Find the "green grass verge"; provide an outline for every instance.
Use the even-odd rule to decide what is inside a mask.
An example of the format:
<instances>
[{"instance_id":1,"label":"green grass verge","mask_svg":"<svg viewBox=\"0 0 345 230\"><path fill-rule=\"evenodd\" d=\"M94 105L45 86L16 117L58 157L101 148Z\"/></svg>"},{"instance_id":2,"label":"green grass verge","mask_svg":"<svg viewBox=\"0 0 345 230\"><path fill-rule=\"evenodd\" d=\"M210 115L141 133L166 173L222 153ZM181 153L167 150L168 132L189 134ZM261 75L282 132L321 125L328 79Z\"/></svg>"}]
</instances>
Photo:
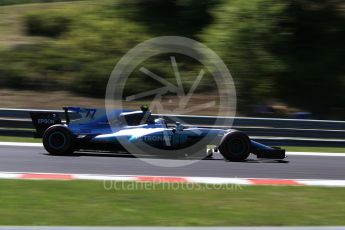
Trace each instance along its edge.
<instances>
[{"instance_id":1,"label":"green grass verge","mask_svg":"<svg viewBox=\"0 0 345 230\"><path fill-rule=\"evenodd\" d=\"M42 141L43 140L35 138L21 137L4 136L0 136L0 142L17 142L34 143L41 143Z\"/></svg>"},{"instance_id":2,"label":"green grass verge","mask_svg":"<svg viewBox=\"0 0 345 230\"><path fill-rule=\"evenodd\" d=\"M284 147L287 151L300 152L323 152L340 153L345 153L345 148L337 147L310 147L292 146L284 146L283 149Z\"/></svg>"},{"instance_id":3,"label":"green grass verge","mask_svg":"<svg viewBox=\"0 0 345 230\"><path fill-rule=\"evenodd\" d=\"M257 225L261 226L292 225L345 225L343 214L345 210L345 188L295 187L243 187L235 189L226 190L224 186L220 189L194 190L183 190L173 189L167 190L168 184L155 185L154 189L149 190L139 189L129 189L136 186L145 186L139 183L125 183L121 184L128 189L110 190L104 189L103 182L87 181L32 181L0 180L0 195L1 199L0 212L0 225L97 225L136 226L140 225L151 226L229 226L233 225L240 226ZM148 184L147 188L152 188L153 184Z\"/></svg>"}]
</instances>

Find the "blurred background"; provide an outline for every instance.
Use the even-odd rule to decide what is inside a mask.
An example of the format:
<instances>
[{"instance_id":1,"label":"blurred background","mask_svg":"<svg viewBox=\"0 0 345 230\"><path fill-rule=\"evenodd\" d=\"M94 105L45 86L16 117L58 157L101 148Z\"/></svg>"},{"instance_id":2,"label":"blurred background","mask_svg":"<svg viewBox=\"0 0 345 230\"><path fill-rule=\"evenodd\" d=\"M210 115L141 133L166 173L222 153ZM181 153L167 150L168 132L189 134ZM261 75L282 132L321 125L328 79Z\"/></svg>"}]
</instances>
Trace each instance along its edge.
<instances>
[{"instance_id":1,"label":"blurred background","mask_svg":"<svg viewBox=\"0 0 345 230\"><path fill-rule=\"evenodd\" d=\"M216 52L225 62L234 78L237 90L237 116L287 117L327 119L345 119L345 2L340 0L191 0L118 0L82 1L36 0L0 0L0 107L25 108L58 108L66 105L74 105L103 107L107 82L111 72L118 61L127 51L139 43L156 36L173 35L185 36L200 41ZM190 87L199 70L193 61L183 57L177 59L186 88ZM125 91L127 95L151 88L152 82L146 80L138 73L127 83ZM150 70L169 80L174 81L172 73L163 58L146 63ZM206 76L196 96L202 100L217 92L213 80Z\"/></svg>"}]
</instances>

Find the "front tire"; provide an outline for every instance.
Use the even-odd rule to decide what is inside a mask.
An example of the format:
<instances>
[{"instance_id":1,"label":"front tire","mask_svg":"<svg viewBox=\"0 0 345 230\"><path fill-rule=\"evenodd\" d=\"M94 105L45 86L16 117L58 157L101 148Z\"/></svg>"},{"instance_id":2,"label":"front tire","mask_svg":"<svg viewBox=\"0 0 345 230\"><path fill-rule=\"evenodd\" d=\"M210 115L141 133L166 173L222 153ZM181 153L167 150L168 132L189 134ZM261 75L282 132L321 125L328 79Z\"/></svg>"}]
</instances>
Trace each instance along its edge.
<instances>
[{"instance_id":1,"label":"front tire","mask_svg":"<svg viewBox=\"0 0 345 230\"><path fill-rule=\"evenodd\" d=\"M75 149L74 147L75 145L75 137L71 131L65 126L61 125L54 125L50 127L44 132L43 139L43 144L48 153L52 155L72 155Z\"/></svg>"},{"instance_id":2,"label":"front tire","mask_svg":"<svg viewBox=\"0 0 345 230\"><path fill-rule=\"evenodd\" d=\"M238 162L243 161L247 159L250 153L251 146L249 137L245 134L239 131L233 131L225 134L221 141L219 146L218 149L225 159L229 161L233 161Z\"/></svg>"}]
</instances>

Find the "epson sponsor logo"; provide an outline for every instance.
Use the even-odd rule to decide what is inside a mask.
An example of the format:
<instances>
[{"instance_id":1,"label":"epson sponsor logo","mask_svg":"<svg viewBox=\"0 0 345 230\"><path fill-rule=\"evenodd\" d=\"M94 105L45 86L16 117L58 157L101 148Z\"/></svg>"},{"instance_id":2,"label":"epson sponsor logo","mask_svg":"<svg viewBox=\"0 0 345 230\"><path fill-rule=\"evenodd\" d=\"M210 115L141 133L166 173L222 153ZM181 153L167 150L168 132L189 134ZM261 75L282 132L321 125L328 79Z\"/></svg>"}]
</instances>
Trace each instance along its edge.
<instances>
[{"instance_id":1,"label":"epson sponsor logo","mask_svg":"<svg viewBox=\"0 0 345 230\"><path fill-rule=\"evenodd\" d=\"M39 119L37 120L38 124L55 124L55 121L52 119Z\"/></svg>"}]
</instances>

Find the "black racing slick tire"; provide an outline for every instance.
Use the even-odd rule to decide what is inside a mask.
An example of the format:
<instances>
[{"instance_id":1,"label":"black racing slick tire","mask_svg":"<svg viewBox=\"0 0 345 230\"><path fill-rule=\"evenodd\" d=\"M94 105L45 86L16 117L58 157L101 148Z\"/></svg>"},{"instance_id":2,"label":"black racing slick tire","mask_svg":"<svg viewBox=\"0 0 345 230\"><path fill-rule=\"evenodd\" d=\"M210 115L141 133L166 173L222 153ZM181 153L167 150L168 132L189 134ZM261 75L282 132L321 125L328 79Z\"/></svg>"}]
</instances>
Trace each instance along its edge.
<instances>
[{"instance_id":1,"label":"black racing slick tire","mask_svg":"<svg viewBox=\"0 0 345 230\"><path fill-rule=\"evenodd\" d=\"M72 155L75 149L75 139L76 139L74 135L66 126L60 125L54 125L50 127L44 132L43 139L43 144L46 150L52 155Z\"/></svg>"},{"instance_id":2,"label":"black racing slick tire","mask_svg":"<svg viewBox=\"0 0 345 230\"><path fill-rule=\"evenodd\" d=\"M246 160L250 154L251 146L249 137L245 134L239 131L234 130L225 134L222 139L218 148L219 151L223 156L226 160L238 162Z\"/></svg>"}]
</instances>

